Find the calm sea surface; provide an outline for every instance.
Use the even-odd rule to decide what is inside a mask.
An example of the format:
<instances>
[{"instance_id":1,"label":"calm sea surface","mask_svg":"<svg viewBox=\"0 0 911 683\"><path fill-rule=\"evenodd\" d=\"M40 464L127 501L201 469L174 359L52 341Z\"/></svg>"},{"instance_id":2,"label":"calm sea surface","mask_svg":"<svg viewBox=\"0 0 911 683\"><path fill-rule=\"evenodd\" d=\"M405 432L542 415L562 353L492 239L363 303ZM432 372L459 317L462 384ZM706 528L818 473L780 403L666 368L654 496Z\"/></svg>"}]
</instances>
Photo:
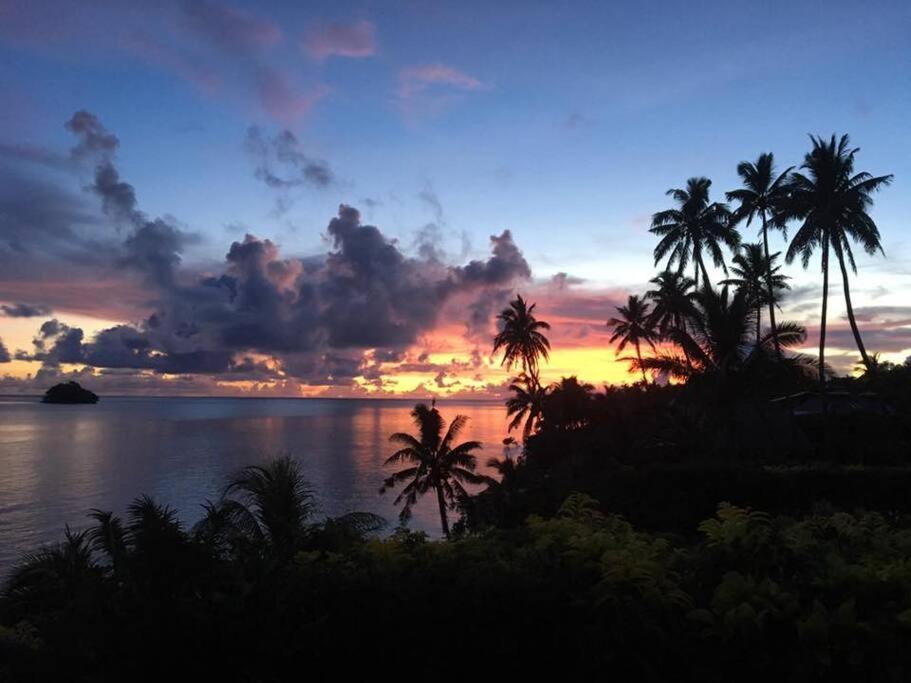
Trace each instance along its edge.
<instances>
[{"instance_id":1,"label":"calm sea surface","mask_svg":"<svg viewBox=\"0 0 911 683\"><path fill-rule=\"evenodd\" d=\"M186 525L195 522L201 514L200 503L218 496L228 476L244 465L260 463L277 454L289 453L301 463L305 475L316 488L321 513L332 516L355 510L376 512L394 524L397 519L392 494L377 494L387 470L382 462L393 451L387 437L395 431L412 431L409 413L414 401L382 400L174 398L103 398L99 405L71 406L42 405L36 399L0 397L0 574L4 573L22 552L35 549L38 544L59 539L66 524L78 529L87 525L86 513L93 508L122 512L132 499L143 492L175 508ZM476 439L486 446L479 454L480 470L489 457L502 455L506 430L503 404L441 401L438 406L447 420L460 413L471 418L461 440ZM415 511L411 526L438 536L438 514L429 495Z\"/></svg>"}]
</instances>

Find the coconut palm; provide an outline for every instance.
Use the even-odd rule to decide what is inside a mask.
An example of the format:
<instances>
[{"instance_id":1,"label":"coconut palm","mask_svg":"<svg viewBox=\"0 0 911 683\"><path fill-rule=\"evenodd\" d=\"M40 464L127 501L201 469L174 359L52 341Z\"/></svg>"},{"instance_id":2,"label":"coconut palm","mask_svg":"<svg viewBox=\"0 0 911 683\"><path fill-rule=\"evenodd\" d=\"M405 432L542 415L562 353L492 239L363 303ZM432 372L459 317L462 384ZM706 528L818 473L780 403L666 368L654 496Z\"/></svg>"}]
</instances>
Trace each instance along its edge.
<instances>
[{"instance_id":1,"label":"coconut palm","mask_svg":"<svg viewBox=\"0 0 911 683\"><path fill-rule=\"evenodd\" d=\"M616 308L620 316L619 318L610 318L606 325L614 330L613 334L609 340L611 344L618 341L617 352L621 354L628 344L632 344L635 349L639 367L642 373L643 383L648 381L642 364L641 343L648 343L654 352L658 336L649 313L649 306L644 299L636 295L630 295L626 306L620 306Z\"/></svg>"},{"instance_id":2,"label":"coconut palm","mask_svg":"<svg viewBox=\"0 0 911 683\"><path fill-rule=\"evenodd\" d=\"M775 351L780 355L780 345L777 340L776 328L772 266L768 240L768 228L778 228L784 230L785 225L780 219L784 201L788 191L788 179L793 167L788 168L776 176L774 165L774 156L770 153L762 153L755 163L744 161L737 165L737 172L743 182L743 187L726 193L728 201L740 203L732 215L733 226L744 220L748 227L756 217L761 221L761 230L763 254L766 264L766 281L770 322Z\"/></svg>"},{"instance_id":3,"label":"coconut palm","mask_svg":"<svg viewBox=\"0 0 911 683\"><path fill-rule=\"evenodd\" d=\"M868 212L873 203L872 193L891 183L892 175L874 177L866 172L855 172L854 165L857 148L850 148L848 134L837 140L833 134L828 141L811 135L813 148L806 156L799 172L794 173L788 185L788 195L783 218L800 220L800 225L789 246L786 257L789 263L799 255L805 269L814 251L820 248L823 277L823 296L821 309L819 346L820 382L825 383L824 368L829 276L829 251L833 251L840 266L848 319L864 365L869 368L871 363L858 329L851 301L847 262L856 274L856 265L849 241L857 241L869 255L882 251L878 228Z\"/></svg>"},{"instance_id":4,"label":"coconut palm","mask_svg":"<svg viewBox=\"0 0 911 683\"><path fill-rule=\"evenodd\" d=\"M223 529L236 538L245 538L274 559L287 559L293 555L309 531L308 521L313 514L315 506L313 489L303 476L298 463L287 455L263 465L248 466L239 471L229 482L219 503L209 508L207 516L209 527L197 526L197 534L215 536L218 523L223 523Z\"/></svg>"},{"instance_id":5,"label":"coconut palm","mask_svg":"<svg viewBox=\"0 0 911 683\"><path fill-rule=\"evenodd\" d=\"M787 281L791 278L779 272L781 267L774 264L780 254L776 253L766 256L763 244L749 243L743 245L732 261L731 271L734 277L723 280L721 284L734 286L745 292L748 300L752 302L756 310L755 322L757 344L761 336L761 326L762 310L768 302L774 311L779 299L779 293L790 288ZM776 328L773 322L770 329L772 335L775 352L780 355L780 345L777 340Z\"/></svg>"},{"instance_id":6,"label":"coconut palm","mask_svg":"<svg viewBox=\"0 0 911 683\"><path fill-rule=\"evenodd\" d=\"M523 439L527 439L540 420L544 401L548 391L533 378L523 374L511 383L509 389L515 393L506 401L507 413L507 418L512 418L507 428L510 432L519 427L524 422L523 431Z\"/></svg>"},{"instance_id":7,"label":"coconut palm","mask_svg":"<svg viewBox=\"0 0 911 683\"><path fill-rule=\"evenodd\" d=\"M696 314L694 280L677 271L665 270L649 281L657 287L646 292L645 297L651 301L652 305L651 320L661 337L667 335L671 329L686 329L687 320Z\"/></svg>"},{"instance_id":8,"label":"coconut palm","mask_svg":"<svg viewBox=\"0 0 911 683\"><path fill-rule=\"evenodd\" d=\"M412 508L421 496L432 490L436 493L443 535L448 538L450 534L447 509L468 496L463 484L483 484L487 479L475 473L477 464L474 452L482 447L478 441L468 441L455 445L455 441L469 419L463 415L457 415L446 429L445 423L437 408L418 403L410 413L419 433L417 437L407 433L395 433L390 437L390 441L402 446L386 460L386 466L401 464L406 466L387 478L380 489L381 494L401 484L406 483L394 501L396 505L404 503L399 518L404 521L410 518Z\"/></svg>"},{"instance_id":9,"label":"coconut palm","mask_svg":"<svg viewBox=\"0 0 911 683\"><path fill-rule=\"evenodd\" d=\"M722 379L748 369L753 365L769 359L769 352L774 349L773 335L769 330L752 345L749 340L755 326L756 308L745 290L737 290L731 295L727 286L718 291L706 287L697 294L699 316L693 317L690 330L673 330L668 337L686 357L681 357L673 353L664 353L643 361L644 367L681 378L688 378L698 374L710 374ZM782 322L776 331L781 347L796 348L806 340L806 330L797 323ZM804 375L807 367L807 359L802 356L779 357L775 354L775 362L783 368Z\"/></svg>"},{"instance_id":10,"label":"coconut palm","mask_svg":"<svg viewBox=\"0 0 911 683\"><path fill-rule=\"evenodd\" d=\"M545 399L542 417L542 422L548 429L563 430L570 430L579 428L589 424L592 418L592 404L594 392L594 386L588 383L580 382L576 376L562 378L559 382L551 385Z\"/></svg>"},{"instance_id":11,"label":"coconut palm","mask_svg":"<svg viewBox=\"0 0 911 683\"><path fill-rule=\"evenodd\" d=\"M655 265L667 256L667 270L677 263L677 271L682 271L693 258L695 271L694 280L698 289L700 273L706 285L710 282L704 261L704 252L708 252L716 266L726 270L722 245L735 249L739 243L738 233L731 227L730 212L726 204L710 202L709 195L711 180L704 177L689 178L686 189L669 189L666 194L673 197L679 206L653 214L650 231L661 238L654 251Z\"/></svg>"},{"instance_id":12,"label":"coconut palm","mask_svg":"<svg viewBox=\"0 0 911 683\"><path fill-rule=\"evenodd\" d=\"M503 350L502 364L510 369L517 364L521 366L523 373L537 381L539 363L541 359L548 360L550 345L549 341L541 330L550 330L550 325L544 321L537 320L534 314L535 304L530 305L518 294L516 299L510 302L509 306L498 315L498 319L501 323L501 331L494 337L493 353Z\"/></svg>"}]
</instances>

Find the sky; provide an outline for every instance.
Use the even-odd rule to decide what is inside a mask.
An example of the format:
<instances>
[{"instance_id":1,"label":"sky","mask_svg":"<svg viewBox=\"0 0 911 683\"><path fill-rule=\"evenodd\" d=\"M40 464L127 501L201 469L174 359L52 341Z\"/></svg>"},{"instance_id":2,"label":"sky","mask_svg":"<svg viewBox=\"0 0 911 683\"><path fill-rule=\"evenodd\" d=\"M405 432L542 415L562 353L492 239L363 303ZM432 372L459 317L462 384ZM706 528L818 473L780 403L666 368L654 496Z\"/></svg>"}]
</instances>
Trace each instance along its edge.
<instances>
[{"instance_id":1,"label":"sky","mask_svg":"<svg viewBox=\"0 0 911 683\"><path fill-rule=\"evenodd\" d=\"M596 385L636 380L610 346L606 321L629 294L643 294L655 273L650 216L672 205L664 192L694 176L710 177L714 199L737 186L736 163L773 151L779 168L802 163L811 135L851 134L859 169L895 176L873 207L886 255L860 255L852 292L867 347L896 362L911 354L911 198L911 4L894 2L307 2L60 2L0 0L0 393L40 393L53 382L73 378L103 393L371 396L432 394L483 397L503 394L510 376L490 352L496 314L517 292L537 303L537 315L551 323L552 358L541 372L546 381L573 374ZM816 259L805 272L798 263L785 268L793 286L780 317L807 325L809 353L817 335L821 279ZM831 289L829 362L845 372L857 361L837 280ZM783 236L773 237L773 250L787 249Z\"/></svg>"}]
</instances>

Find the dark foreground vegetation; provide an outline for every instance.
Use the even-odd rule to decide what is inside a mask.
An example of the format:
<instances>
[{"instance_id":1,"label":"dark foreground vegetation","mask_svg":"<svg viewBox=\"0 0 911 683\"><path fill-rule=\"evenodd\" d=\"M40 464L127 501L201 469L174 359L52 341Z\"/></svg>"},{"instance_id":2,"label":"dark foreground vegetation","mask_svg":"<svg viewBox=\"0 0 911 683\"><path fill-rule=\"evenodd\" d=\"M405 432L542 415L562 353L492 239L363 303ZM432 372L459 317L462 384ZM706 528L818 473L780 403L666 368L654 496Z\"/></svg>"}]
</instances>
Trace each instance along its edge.
<instances>
[{"instance_id":1,"label":"dark foreground vegetation","mask_svg":"<svg viewBox=\"0 0 911 683\"><path fill-rule=\"evenodd\" d=\"M6 680L287 680L291 671L317 677L404 670L417 677L465 678L507 666L512 675L538 674L557 666L564 677L610 673L621 680L905 681L911 673L911 523L905 518L875 513L844 514L821 509L797 520L725 505L685 537L640 531L583 494L570 495L551 518L532 516L515 529L488 531L441 543L402 529L383 539L372 537L378 520L365 514L315 522L309 515L309 493L290 461L284 459L261 469L248 469L229 487L227 500L210 506L205 520L187 530L169 510L141 497L123 519L95 512L93 526L25 560L7 581L0 609L0 667Z\"/></svg>"},{"instance_id":2,"label":"dark foreground vegetation","mask_svg":"<svg viewBox=\"0 0 911 683\"><path fill-rule=\"evenodd\" d=\"M509 431L519 430L523 444L507 438L504 457L488 460L493 476L477 471L478 442L460 440L466 419L456 415L448 424L434 405L414 408L415 434L397 433L381 492L394 491L404 522L419 499L429 495L439 510L442 542L402 528L386 533L381 518L361 512L322 521L314 516L311 491L290 458L241 471L190 529L152 498L138 498L123 518L95 510L90 527L21 560L0 593L0 677L9 680L217 680L272 681L351 674L439 679L508 675L648 681L911 681L911 363L893 365L866 351L850 302L851 241L873 254L881 249L877 228L868 214L872 193L891 179L853 171L856 151L835 138L815 138L800 170L775 173L771 154L737 167L745 187L728 193L736 208L708 200L711 181L697 177L670 193L676 206L653 216L657 260L670 259L643 296L633 295L608 323L638 383L599 391L572 376L545 386L539 372L549 355L548 324L535 318L535 305L518 296L500 315L494 349L517 374L506 406ZM769 232L795 226L785 261L821 254L823 282L818 356L800 354L807 336L802 326L775 318L787 281L769 247ZM824 361L830 255L840 269L847 312L863 373L839 378ZM725 280L712 284L704 257L725 269L723 247L735 252ZM761 243L743 246L736 226L758 223Z\"/></svg>"}]
</instances>

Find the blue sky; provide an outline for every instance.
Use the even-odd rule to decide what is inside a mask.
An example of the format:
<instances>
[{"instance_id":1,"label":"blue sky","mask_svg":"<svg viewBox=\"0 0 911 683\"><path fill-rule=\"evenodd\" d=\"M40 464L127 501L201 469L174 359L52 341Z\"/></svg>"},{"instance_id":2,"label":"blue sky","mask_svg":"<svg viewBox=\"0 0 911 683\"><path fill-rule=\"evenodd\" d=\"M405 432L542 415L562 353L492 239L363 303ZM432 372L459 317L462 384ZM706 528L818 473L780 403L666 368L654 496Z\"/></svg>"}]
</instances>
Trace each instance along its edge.
<instances>
[{"instance_id":1,"label":"blue sky","mask_svg":"<svg viewBox=\"0 0 911 683\"><path fill-rule=\"evenodd\" d=\"M141 208L149 215L169 215L200 238L182 252L184 263L220 263L230 243L247 232L276 241L286 255L324 254L326 225L341 203L351 204L408 253L421 229L433 222L451 261L484 257L490 236L508 228L538 279L563 271L587 280L586 287L642 288L652 272L649 214L667 207L664 191L697 174L712 177L716 196L736 186L735 163L773 150L780 166L798 164L809 145L807 134L851 133L862 169L895 175L895 184L878 197L875 211L889 259L860 259L859 305L869 304L863 288L887 287L889 305L906 300L911 288L906 220L911 213L908 184L911 173L911 6L906 2L575 2L564 6L548 2L179 3L55 3L0 0L0 142L67 152L73 138L62 126L77 109L89 110L119 137L118 168L135 188ZM324 187L306 183L280 194L254 177L254 162L244 143L250 125L270 136L289 129L307 158L324 161L334 179ZM266 79L278 84L270 96L260 87ZM66 180L76 192L84 179ZM277 214L277 198L291 208ZM793 269L797 280L816 280Z\"/></svg>"}]
</instances>

